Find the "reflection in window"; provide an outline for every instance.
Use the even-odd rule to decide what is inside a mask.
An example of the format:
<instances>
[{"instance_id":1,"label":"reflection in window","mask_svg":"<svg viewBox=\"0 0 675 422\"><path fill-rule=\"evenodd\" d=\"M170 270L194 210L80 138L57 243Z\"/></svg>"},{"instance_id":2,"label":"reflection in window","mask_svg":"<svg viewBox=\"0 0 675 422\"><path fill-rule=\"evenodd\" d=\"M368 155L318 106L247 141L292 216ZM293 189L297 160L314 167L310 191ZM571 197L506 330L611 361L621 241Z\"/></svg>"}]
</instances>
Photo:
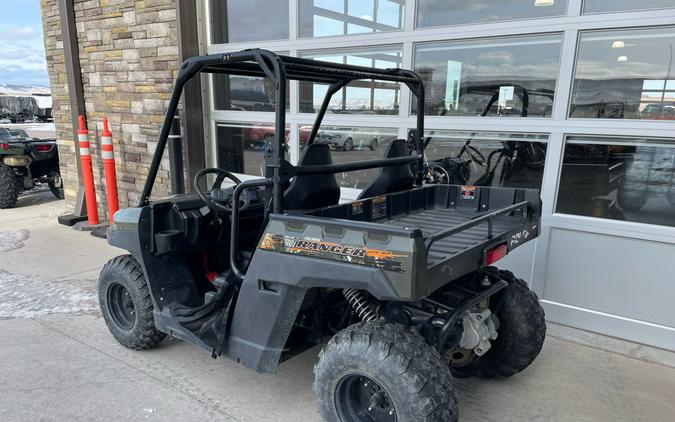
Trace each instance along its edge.
<instances>
[{"instance_id":1,"label":"reflection in window","mask_svg":"<svg viewBox=\"0 0 675 422\"><path fill-rule=\"evenodd\" d=\"M647 140L637 139L629 141L601 138L590 138L574 137L566 140L560 183L556 208L557 212L635 222L675 226L675 145L675 141Z\"/></svg>"},{"instance_id":2,"label":"reflection in window","mask_svg":"<svg viewBox=\"0 0 675 422\"><path fill-rule=\"evenodd\" d=\"M259 176L265 176L265 168L264 151L267 145L274 142L275 136L274 123L263 123L259 124L217 123L216 128L217 164L219 168L235 173ZM287 137L290 129L287 127L285 135Z\"/></svg>"},{"instance_id":3,"label":"reflection in window","mask_svg":"<svg viewBox=\"0 0 675 422\"><path fill-rule=\"evenodd\" d=\"M210 0L210 12L211 42L215 44L269 40L288 39L289 35L289 0L249 0L245 1L229 0Z\"/></svg>"},{"instance_id":4,"label":"reflection in window","mask_svg":"<svg viewBox=\"0 0 675 422\"><path fill-rule=\"evenodd\" d=\"M299 37L317 37L401 30L403 25L404 8L405 0L299 0Z\"/></svg>"},{"instance_id":5,"label":"reflection in window","mask_svg":"<svg viewBox=\"0 0 675 422\"><path fill-rule=\"evenodd\" d=\"M398 129L363 128L322 126L317 137L314 142L327 144L331 147L333 163L343 163L364 160L369 160L382 158L391 141L397 138ZM378 174L378 169L365 170L336 174L336 179L341 187L346 188L363 189ZM303 142L302 127L300 133L300 144L302 150L306 142L307 135ZM307 132L312 129L307 127Z\"/></svg>"},{"instance_id":6,"label":"reflection in window","mask_svg":"<svg viewBox=\"0 0 675 422\"><path fill-rule=\"evenodd\" d=\"M637 10L659 8L670 8L675 7L675 1L671 0L644 0L637 2L633 0L614 0L610 1L604 0L584 0L584 13L593 13L612 12Z\"/></svg>"},{"instance_id":7,"label":"reflection in window","mask_svg":"<svg viewBox=\"0 0 675 422\"><path fill-rule=\"evenodd\" d=\"M213 92L214 108L218 110L264 111L274 111L276 106L276 91L272 82L267 78L236 75L213 74ZM289 110L290 98L290 89L287 82L286 97L286 109Z\"/></svg>"},{"instance_id":8,"label":"reflection in window","mask_svg":"<svg viewBox=\"0 0 675 422\"><path fill-rule=\"evenodd\" d=\"M454 25L485 22L548 17L565 15L567 0L502 0L498 2L487 0L418 0L417 27L427 27L447 25Z\"/></svg>"},{"instance_id":9,"label":"reflection in window","mask_svg":"<svg viewBox=\"0 0 675 422\"><path fill-rule=\"evenodd\" d=\"M398 114L400 95L400 84L384 81L361 80L352 82L332 97L329 107L329 112L339 113L394 114ZM309 58L329 62L380 68L401 68L401 48L383 47L364 50L351 50L347 53L313 54ZM329 85L306 82L300 82L300 112L311 113L319 110Z\"/></svg>"},{"instance_id":10,"label":"reflection in window","mask_svg":"<svg viewBox=\"0 0 675 422\"><path fill-rule=\"evenodd\" d=\"M444 131L427 131L426 136L427 144L425 154L435 180L442 183L527 188L541 189L547 147L548 135L512 133Z\"/></svg>"},{"instance_id":11,"label":"reflection in window","mask_svg":"<svg viewBox=\"0 0 675 422\"><path fill-rule=\"evenodd\" d=\"M675 119L675 75L673 75L673 49L675 42L675 27L639 30L591 32L581 34L570 114L570 117L591 118L662 119L669 120Z\"/></svg>"},{"instance_id":12,"label":"reflection in window","mask_svg":"<svg viewBox=\"0 0 675 422\"><path fill-rule=\"evenodd\" d=\"M448 42L417 45L415 56L415 69L425 82L427 96L426 111L427 115L538 117L547 117L551 116L562 36L558 35L528 37L514 37L497 40L487 40Z\"/></svg>"}]
</instances>

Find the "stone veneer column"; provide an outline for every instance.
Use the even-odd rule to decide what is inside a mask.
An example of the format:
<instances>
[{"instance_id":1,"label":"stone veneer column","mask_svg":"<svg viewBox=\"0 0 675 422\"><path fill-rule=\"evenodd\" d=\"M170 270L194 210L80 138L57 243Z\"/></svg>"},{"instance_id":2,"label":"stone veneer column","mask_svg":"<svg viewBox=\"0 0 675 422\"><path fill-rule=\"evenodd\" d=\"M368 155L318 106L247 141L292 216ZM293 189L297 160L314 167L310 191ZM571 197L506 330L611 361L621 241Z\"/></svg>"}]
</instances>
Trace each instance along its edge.
<instances>
[{"instance_id":1,"label":"stone veneer column","mask_svg":"<svg viewBox=\"0 0 675 422\"><path fill-rule=\"evenodd\" d=\"M96 188L100 210L105 210L105 190L99 144L93 138L93 134L101 131L103 115L107 116L111 124L115 153L120 207L134 206L140 198L140 194L156 144L157 137L179 64L175 0L94 0L76 1L74 5L85 102L92 145ZM61 169L64 180L67 208L72 209L77 187L77 177L61 32L57 0L41 0L41 4L48 71L54 104L54 119L59 147ZM154 192L156 196L167 195L169 188L168 162L165 158L158 174Z\"/></svg>"}]
</instances>

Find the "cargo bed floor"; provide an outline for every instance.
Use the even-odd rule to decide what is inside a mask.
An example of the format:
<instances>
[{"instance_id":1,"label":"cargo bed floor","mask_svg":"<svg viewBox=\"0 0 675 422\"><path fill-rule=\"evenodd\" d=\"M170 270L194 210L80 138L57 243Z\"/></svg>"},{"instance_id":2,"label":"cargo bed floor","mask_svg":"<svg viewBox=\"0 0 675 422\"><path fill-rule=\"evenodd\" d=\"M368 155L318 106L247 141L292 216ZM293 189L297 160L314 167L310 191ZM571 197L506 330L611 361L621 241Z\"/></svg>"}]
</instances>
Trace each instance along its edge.
<instances>
[{"instance_id":1,"label":"cargo bed floor","mask_svg":"<svg viewBox=\"0 0 675 422\"><path fill-rule=\"evenodd\" d=\"M405 227L415 227L421 230L425 238L431 235L450 228L475 218L481 215L469 211L465 213L459 212L454 209L428 209L382 221L384 224ZM430 266L483 242L488 239L488 223L486 222L434 242L428 254L428 265ZM523 225L523 217L500 216L494 220L493 237L496 238Z\"/></svg>"}]
</instances>

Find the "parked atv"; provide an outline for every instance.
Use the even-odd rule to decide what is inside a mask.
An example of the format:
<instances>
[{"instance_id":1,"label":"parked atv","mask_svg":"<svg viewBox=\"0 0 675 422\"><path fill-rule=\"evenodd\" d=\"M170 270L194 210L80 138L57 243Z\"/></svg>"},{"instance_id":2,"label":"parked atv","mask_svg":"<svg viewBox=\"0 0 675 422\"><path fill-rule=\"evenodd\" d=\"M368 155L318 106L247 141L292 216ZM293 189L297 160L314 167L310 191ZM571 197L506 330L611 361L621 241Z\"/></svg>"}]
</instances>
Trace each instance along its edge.
<instances>
[{"instance_id":1,"label":"parked atv","mask_svg":"<svg viewBox=\"0 0 675 422\"><path fill-rule=\"evenodd\" d=\"M125 347L138 350L155 348L168 334L202 347L214 358L223 355L259 372L276 373L279 363L316 345L325 344L313 372L319 414L327 421L425 421L454 422L458 420L457 394L451 376L509 377L527 368L540 352L545 335L544 313L537 298L524 281L491 265L538 235L541 206L538 190L423 183L424 175L424 87L417 73L400 69L377 69L282 56L261 49L189 58L180 69L138 207L117 211L108 232L107 242L130 252L110 260L101 271L98 290L102 315L113 336ZM277 89L275 138L265 151L266 177L244 181L222 168L204 168L193 177L193 193L149 201L184 84L202 72L267 77ZM331 97L352 80L374 80L404 83L417 99L417 127L412 137L413 152L405 139L391 141L381 159L332 164L330 145L317 142L317 135ZM284 140L286 79L331 83L297 166L285 159ZM334 174L369 169L381 169L357 200L340 203L340 189ZM203 187L208 175L216 179L208 190Z\"/></svg>"},{"instance_id":2,"label":"parked atv","mask_svg":"<svg viewBox=\"0 0 675 422\"><path fill-rule=\"evenodd\" d=\"M0 128L0 208L11 208L16 204L19 194L26 190L34 188L36 183L47 183L52 193L59 199L63 199L63 185L59 170L58 150L56 141L48 139L42 140L28 137L19 132L12 129Z\"/></svg>"}]
</instances>

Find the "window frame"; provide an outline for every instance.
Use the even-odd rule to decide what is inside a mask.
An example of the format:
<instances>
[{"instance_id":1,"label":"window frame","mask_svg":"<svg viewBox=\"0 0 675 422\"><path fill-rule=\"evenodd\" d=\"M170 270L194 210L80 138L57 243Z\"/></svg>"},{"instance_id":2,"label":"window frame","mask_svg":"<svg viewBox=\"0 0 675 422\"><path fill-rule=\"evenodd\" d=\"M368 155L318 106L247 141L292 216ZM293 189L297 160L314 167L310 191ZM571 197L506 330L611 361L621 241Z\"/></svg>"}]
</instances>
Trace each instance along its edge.
<instances>
[{"instance_id":1,"label":"window frame","mask_svg":"<svg viewBox=\"0 0 675 422\"><path fill-rule=\"evenodd\" d=\"M363 33L345 34L318 36L302 36L300 33L300 28L301 22L300 17L302 13L300 8L303 6L301 6L302 0L289 0L297 5L293 8L291 3L291 12L295 9L296 26L295 31L296 39L311 40L322 40L339 37L346 37L364 35L368 35L380 33L399 33L406 30L408 15L408 8L411 2L410 0L402 0L406 3L400 7L404 8L400 17L401 22L401 26L400 28L388 31L376 31ZM348 24L347 22L343 22L344 26ZM347 6L347 0L343 0Z\"/></svg>"},{"instance_id":2,"label":"window frame","mask_svg":"<svg viewBox=\"0 0 675 422\"><path fill-rule=\"evenodd\" d=\"M604 228L622 229L632 232L636 231L650 235L656 234L659 229L666 235L671 231L675 231L675 226L669 226L652 223L611 219L609 218L590 216L557 211L560 191L560 187L562 183L562 174L564 159L565 149L571 139L575 143L582 143L581 140L588 140L587 144L602 145L638 145L649 146L649 142L637 142L641 140L645 140L662 141L653 147L666 146L671 146L675 150L675 136L667 137L657 137L641 135L637 133L633 135L606 135L599 133L589 134L575 133L573 134L563 134L562 141L562 152L557 170L557 175L555 189L555 195L552 205L552 216L563 221L577 219L593 224L597 224ZM604 140L600 142L594 142L594 140ZM630 237L641 238L639 235ZM607 142L610 137L612 142Z\"/></svg>"},{"instance_id":3,"label":"window frame","mask_svg":"<svg viewBox=\"0 0 675 422\"><path fill-rule=\"evenodd\" d=\"M502 37L488 36L470 38L466 38L459 40L447 40L419 42L413 44L412 55L413 64L414 64L419 46L445 43L449 44L465 42L476 42L494 40L533 38L560 35L560 49L557 61L556 75L554 79L555 81L554 97L552 103L551 117L534 117L526 116L525 120L538 119L552 120L556 111L556 99L558 96L558 86L560 74L560 70L563 59L563 49L565 42L565 33L560 31L554 32L541 32L522 35L515 34ZM436 117L452 118L505 119L525 119L520 116L463 116L435 116ZM412 111L412 104L411 102L408 116L415 116ZM434 117L433 115L426 114L425 118ZM414 70L414 66L411 68Z\"/></svg>"},{"instance_id":4,"label":"window frame","mask_svg":"<svg viewBox=\"0 0 675 422\"><path fill-rule=\"evenodd\" d=\"M666 7L650 7L646 8L626 9L611 10L594 12L586 12L586 6L589 0L583 0L581 12L582 15L590 15L588 16L597 15L607 14L614 13L628 13L648 11L668 10L672 8Z\"/></svg>"},{"instance_id":5,"label":"window frame","mask_svg":"<svg viewBox=\"0 0 675 422\"><path fill-rule=\"evenodd\" d=\"M460 23L452 23L429 26L418 26L419 13L419 9L422 0L414 0L415 6L414 23L413 21L414 28L420 30L432 28L454 28L464 26L482 25L486 24L503 23L511 23L534 20L544 20L557 18L567 16L570 11L570 4L575 3L575 0L565 0L565 7L561 14L541 17L528 17L509 19L502 19L487 21Z\"/></svg>"},{"instance_id":6,"label":"window frame","mask_svg":"<svg viewBox=\"0 0 675 422\"><path fill-rule=\"evenodd\" d=\"M581 51L581 38L583 34L605 32L605 33L627 31L645 31L672 28L675 35L675 24L665 25L635 26L627 27L599 28L578 30L576 36L575 51L573 63L574 66L571 77L571 82L566 110L567 120L576 122L597 121L602 120L614 122L653 123L660 122L656 119L640 119L624 118L620 119L606 118L595 118L573 117L570 116L573 104L572 104L574 93L574 84L576 80L579 60L579 55ZM675 75L670 79L675 81Z\"/></svg>"}]
</instances>

